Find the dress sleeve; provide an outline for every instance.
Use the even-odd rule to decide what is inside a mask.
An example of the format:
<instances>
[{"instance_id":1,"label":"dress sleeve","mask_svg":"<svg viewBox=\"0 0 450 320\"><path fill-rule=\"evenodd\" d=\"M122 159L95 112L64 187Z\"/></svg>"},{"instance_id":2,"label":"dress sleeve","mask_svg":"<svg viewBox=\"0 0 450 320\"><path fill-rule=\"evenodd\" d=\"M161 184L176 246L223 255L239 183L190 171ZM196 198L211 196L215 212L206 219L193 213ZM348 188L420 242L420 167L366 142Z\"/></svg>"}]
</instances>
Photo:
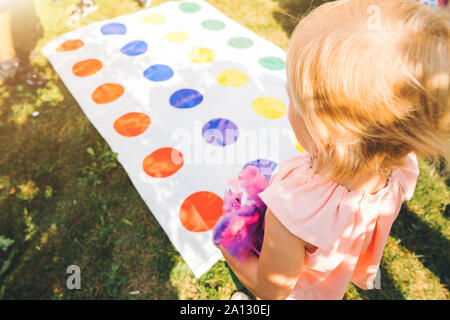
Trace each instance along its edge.
<instances>
[{"instance_id":1,"label":"dress sleeve","mask_svg":"<svg viewBox=\"0 0 450 320\"><path fill-rule=\"evenodd\" d=\"M271 183L259 196L282 224L287 229L293 234L303 240L321 249L327 250L342 233L345 227L352 223L353 216L350 210L346 210L345 202L341 201L349 191L333 182L324 183L318 175L313 174L305 158L300 158L297 163L290 162L290 166L281 166L277 176Z\"/></svg>"},{"instance_id":2,"label":"dress sleeve","mask_svg":"<svg viewBox=\"0 0 450 320\"><path fill-rule=\"evenodd\" d=\"M404 166L400 168L395 171L395 175L398 179L398 181L403 193L403 200L410 200L413 196L417 181L419 173L419 169L417 157L416 157L415 153L411 152L406 157Z\"/></svg>"},{"instance_id":3,"label":"dress sleeve","mask_svg":"<svg viewBox=\"0 0 450 320\"><path fill-rule=\"evenodd\" d=\"M360 288L366 290L373 289L377 273L392 225L399 213L403 201L410 200L413 196L419 173L418 161L415 153L410 153L405 158L404 166L395 170L392 177L392 187L383 196L379 201L379 210L376 222L371 238L370 244L359 256L351 281Z\"/></svg>"}]
</instances>

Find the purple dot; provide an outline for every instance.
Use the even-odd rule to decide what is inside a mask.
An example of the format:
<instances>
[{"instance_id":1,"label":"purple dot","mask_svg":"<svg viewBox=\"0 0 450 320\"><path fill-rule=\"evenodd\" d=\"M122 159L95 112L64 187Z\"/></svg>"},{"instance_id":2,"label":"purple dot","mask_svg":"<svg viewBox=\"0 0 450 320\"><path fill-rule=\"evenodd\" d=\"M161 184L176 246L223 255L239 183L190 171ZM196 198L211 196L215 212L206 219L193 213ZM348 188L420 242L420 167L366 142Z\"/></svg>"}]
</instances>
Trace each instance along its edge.
<instances>
[{"instance_id":1,"label":"purple dot","mask_svg":"<svg viewBox=\"0 0 450 320\"><path fill-rule=\"evenodd\" d=\"M144 77L152 81L164 81L169 79L173 76L174 72L173 71L170 67L163 65L158 64L152 66L148 68L144 71Z\"/></svg>"},{"instance_id":2,"label":"purple dot","mask_svg":"<svg viewBox=\"0 0 450 320\"><path fill-rule=\"evenodd\" d=\"M249 166L254 166L258 168L261 174L263 174L269 180L273 172L277 166L277 163L273 161L266 159L258 159L247 163L243 168L244 169Z\"/></svg>"},{"instance_id":3,"label":"purple dot","mask_svg":"<svg viewBox=\"0 0 450 320\"><path fill-rule=\"evenodd\" d=\"M207 143L220 146L224 146L232 144L237 141L239 135L239 131L237 126L231 121L226 119L220 118L210 120L204 125L202 131L203 137Z\"/></svg>"},{"instance_id":4,"label":"purple dot","mask_svg":"<svg viewBox=\"0 0 450 320\"><path fill-rule=\"evenodd\" d=\"M148 47L146 42L137 40L135 41L129 42L129 43L122 47L121 52L129 56L136 56L142 54L146 52Z\"/></svg>"},{"instance_id":5,"label":"purple dot","mask_svg":"<svg viewBox=\"0 0 450 320\"><path fill-rule=\"evenodd\" d=\"M172 94L170 98L170 104L175 107L183 109L190 108L194 107L201 103L203 99L203 97L198 91L191 89L181 89Z\"/></svg>"},{"instance_id":6,"label":"purple dot","mask_svg":"<svg viewBox=\"0 0 450 320\"><path fill-rule=\"evenodd\" d=\"M126 26L124 24L118 23L110 23L103 26L102 25L101 31L104 35L121 34L125 34L127 30Z\"/></svg>"}]
</instances>

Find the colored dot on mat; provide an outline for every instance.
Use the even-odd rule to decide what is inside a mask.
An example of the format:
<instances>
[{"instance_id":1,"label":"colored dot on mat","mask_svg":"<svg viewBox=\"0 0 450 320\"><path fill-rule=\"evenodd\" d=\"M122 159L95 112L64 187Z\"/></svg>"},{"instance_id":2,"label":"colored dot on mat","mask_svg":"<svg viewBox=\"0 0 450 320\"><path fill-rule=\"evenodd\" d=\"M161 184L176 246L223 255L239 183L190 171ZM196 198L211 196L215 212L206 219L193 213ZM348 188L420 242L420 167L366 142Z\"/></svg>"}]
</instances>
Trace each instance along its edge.
<instances>
[{"instance_id":1,"label":"colored dot on mat","mask_svg":"<svg viewBox=\"0 0 450 320\"><path fill-rule=\"evenodd\" d=\"M233 47L242 49L251 47L253 45L253 41L251 39L243 37L235 37L237 38L233 38L228 41L228 44Z\"/></svg>"},{"instance_id":2,"label":"colored dot on mat","mask_svg":"<svg viewBox=\"0 0 450 320\"><path fill-rule=\"evenodd\" d=\"M221 22L223 21L215 20L206 20L202 22L202 26L207 29L210 30L217 31L221 30L225 28L225 23Z\"/></svg>"},{"instance_id":3,"label":"colored dot on mat","mask_svg":"<svg viewBox=\"0 0 450 320\"><path fill-rule=\"evenodd\" d=\"M59 46L57 47L56 51L62 52L69 51L77 50L78 49L84 45L83 41L79 39L74 39L76 40L70 40L66 41Z\"/></svg>"},{"instance_id":4,"label":"colored dot on mat","mask_svg":"<svg viewBox=\"0 0 450 320\"><path fill-rule=\"evenodd\" d=\"M187 13L194 13L200 10L201 8L201 6L195 3L182 3L179 5L179 9L184 12Z\"/></svg>"},{"instance_id":5,"label":"colored dot on mat","mask_svg":"<svg viewBox=\"0 0 450 320\"><path fill-rule=\"evenodd\" d=\"M120 23L110 23L103 26L102 25L101 32L105 35L122 34L122 35L126 33L127 29L125 25Z\"/></svg>"},{"instance_id":6,"label":"colored dot on mat","mask_svg":"<svg viewBox=\"0 0 450 320\"><path fill-rule=\"evenodd\" d=\"M176 32L171 32L166 35L165 38L166 39L170 41L177 42L183 42L188 40L189 36L190 35L185 32L181 31L174 31Z\"/></svg>"},{"instance_id":7,"label":"colored dot on mat","mask_svg":"<svg viewBox=\"0 0 450 320\"><path fill-rule=\"evenodd\" d=\"M113 101L117 99L121 96L123 95L124 91L125 91L123 86L119 84L113 83L105 83L96 88L92 94L92 98L95 103L100 104L105 104Z\"/></svg>"},{"instance_id":8,"label":"colored dot on mat","mask_svg":"<svg viewBox=\"0 0 450 320\"><path fill-rule=\"evenodd\" d=\"M116 132L123 136L128 137L134 137L139 135L143 133L149 126L151 121L149 116L143 113L137 112L130 112L120 117L115 121L113 126Z\"/></svg>"},{"instance_id":9,"label":"colored dot on mat","mask_svg":"<svg viewBox=\"0 0 450 320\"><path fill-rule=\"evenodd\" d=\"M305 152L305 150L299 143L295 136L295 134L292 139L292 141L297 150L301 153Z\"/></svg>"},{"instance_id":10,"label":"colored dot on mat","mask_svg":"<svg viewBox=\"0 0 450 320\"><path fill-rule=\"evenodd\" d=\"M208 143L219 146L224 146L232 144L237 141L239 135L239 131L236 125L230 120L221 118L211 120L204 125L202 129L202 133L204 140Z\"/></svg>"},{"instance_id":11,"label":"colored dot on mat","mask_svg":"<svg viewBox=\"0 0 450 320\"><path fill-rule=\"evenodd\" d=\"M273 161L266 159L260 159L249 162L243 167L244 169L249 166L254 166L258 168L261 174L263 174L268 179L270 179L270 177L277 166L277 163Z\"/></svg>"},{"instance_id":12,"label":"colored dot on mat","mask_svg":"<svg viewBox=\"0 0 450 320\"><path fill-rule=\"evenodd\" d=\"M264 67L270 70L279 70L284 69L285 65L285 63L282 59L275 57L269 57L271 56L268 57L260 58L259 61L260 64Z\"/></svg>"},{"instance_id":13,"label":"colored dot on mat","mask_svg":"<svg viewBox=\"0 0 450 320\"><path fill-rule=\"evenodd\" d=\"M143 162L143 169L145 173L152 177L159 178L164 178L172 175L178 171L183 165L183 155L177 149L166 147L156 150L146 157Z\"/></svg>"},{"instance_id":14,"label":"colored dot on mat","mask_svg":"<svg viewBox=\"0 0 450 320\"><path fill-rule=\"evenodd\" d=\"M203 99L203 97L198 91L191 89L181 89L172 94L170 98L170 104L175 107L183 109L190 108L194 107L201 103Z\"/></svg>"},{"instance_id":15,"label":"colored dot on mat","mask_svg":"<svg viewBox=\"0 0 450 320\"><path fill-rule=\"evenodd\" d=\"M237 70L229 69L220 72L217 78L218 82L223 85L225 86L234 87L240 87L245 86L248 82L248 76L244 73Z\"/></svg>"},{"instance_id":16,"label":"colored dot on mat","mask_svg":"<svg viewBox=\"0 0 450 320\"><path fill-rule=\"evenodd\" d=\"M127 44L121 48L121 52L129 56L135 56L140 55L146 52L148 47L147 43L143 41L137 40L136 41L132 41Z\"/></svg>"},{"instance_id":17,"label":"colored dot on mat","mask_svg":"<svg viewBox=\"0 0 450 320\"><path fill-rule=\"evenodd\" d=\"M223 200L217 194L207 191L200 191L192 194L185 199L180 207L179 218L182 224L188 231L195 232L203 232L212 230L223 213L222 209L223 205Z\"/></svg>"},{"instance_id":18,"label":"colored dot on mat","mask_svg":"<svg viewBox=\"0 0 450 320\"><path fill-rule=\"evenodd\" d=\"M144 77L152 81L164 81L170 79L173 75L174 74L173 70L169 67L164 65L157 64L152 66L151 66L144 71Z\"/></svg>"},{"instance_id":19,"label":"colored dot on mat","mask_svg":"<svg viewBox=\"0 0 450 320\"><path fill-rule=\"evenodd\" d=\"M100 60L96 59L88 59L76 63L73 65L72 70L73 74L80 77L86 77L94 74L100 70L103 66L102 62Z\"/></svg>"},{"instance_id":20,"label":"colored dot on mat","mask_svg":"<svg viewBox=\"0 0 450 320\"><path fill-rule=\"evenodd\" d=\"M262 97L255 99L252 103L252 107L255 113L266 118L271 119L277 119L281 117L285 114L286 108L283 102L275 98L271 97Z\"/></svg>"},{"instance_id":21,"label":"colored dot on mat","mask_svg":"<svg viewBox=\"0 0 450 320\"><path fill-rule=\"evenodd\" d=\"M142 21L148 23L148 24L157 25L163 24L166 20L166 19L163 15L159 14L151 14L147 15L142 18Z\"/></svg>"},{"instance_id":22,"label":"colored dot on mat","mask_svg":"<svg viewBox=\"0 0 450 320\"><path fill-rule=\"evenodd\" d=\"M195 47L190 51L189 56L190 60L195 63L208 63L214 61L216 57L216 55L215 51L210 49L198 47Z\"/></svg>"}]
</instances>

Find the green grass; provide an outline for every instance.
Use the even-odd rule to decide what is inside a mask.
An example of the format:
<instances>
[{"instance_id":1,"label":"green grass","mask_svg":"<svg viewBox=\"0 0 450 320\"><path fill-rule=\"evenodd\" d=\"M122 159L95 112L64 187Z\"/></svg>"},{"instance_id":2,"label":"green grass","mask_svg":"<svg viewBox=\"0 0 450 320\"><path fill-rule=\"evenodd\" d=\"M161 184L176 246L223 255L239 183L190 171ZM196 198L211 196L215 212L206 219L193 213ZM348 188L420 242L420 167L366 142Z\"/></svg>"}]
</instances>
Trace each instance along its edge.
<instances>
[{"instance_id":1,"label":"green grass","mask_svg":"<svg viewBox=\"0 0 450 320\"><path fill-rule=\"evenodd\" d=\"M41 48L52 39L71 30L66 24L68 5L78 1L66 1L59 5L50 0L33 1L42 24L41 32L27 32L23 23L15 27L15 34L20 34L19 49L32 46L36 52L31 59L33 65L51 80L45 89L34 91L24 86L0 86L0 226L0 240L0 298L66 299L227 299L237 287L225 262L220 261L200 279L196 279L175 249L134 188L126 173L100 135L90 123L45 58L39 53ZM450 200L450 190L445 180L425 162L420 161L421 173L414 198L404 205L398 219L394 224L382 261L382 290L363 291L350 284L344 299L449 299L449 248L450 230L448 213L443 213ZM256 0L210 0L211 4L241 24L285 49L288 45L289 35L297 21L293 16L299 17L320 1ZM140 10L133 0L114 2L97 0L99 10L81 21L81 25ZM66 288L66 268L73 264L81 266L82 290L70 290ZM40 111L39 117L31 116L32 111ZM154 0L154 6L165 1Z\"/></svg>"}]
</instances>

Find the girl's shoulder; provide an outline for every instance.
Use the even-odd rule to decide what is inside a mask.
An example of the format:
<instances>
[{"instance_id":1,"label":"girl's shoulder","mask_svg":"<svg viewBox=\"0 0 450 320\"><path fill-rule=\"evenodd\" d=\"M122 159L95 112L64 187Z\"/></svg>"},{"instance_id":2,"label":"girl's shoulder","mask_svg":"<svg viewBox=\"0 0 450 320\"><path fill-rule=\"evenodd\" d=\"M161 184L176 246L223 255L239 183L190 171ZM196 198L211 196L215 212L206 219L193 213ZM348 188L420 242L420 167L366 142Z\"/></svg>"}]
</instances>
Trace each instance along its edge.
<instances>
[{"instance_id":1,"label":"girl's shoulder","mask_svg":"<svg viewBox=\"0 0 450 320\"><path fill-rule=\"evenodd\" d=\"M270 184L259 196L273 213L290 232L307 242L319 248L329 247L343 231L346 228L354 224L358 219L362 218L368 222L376 218L382 208L392 208L392 215L396 214L396 210L404 200L409 200L413 194L419 172L417 159L414 153L410 153L405 159L403 167L393 170L387 185L376 193L371 195L358 191L349 191L344 186L332 181L327 182L319 175L313 173L311 155L306 152L300 155L281 162L276 169L270 180Z\"/></svg>"},{"instance_id":2,"label":"girl's shoulder","mask_svg":"<svg viewBox=\"0 0 450 320\"><path fill-rule=\"evenodd\" d=\"M300 169L306 173L312 169L311 157L309 153L305 151L299 155L282 161L278 164L273 173L270 180L271 184L278 181L283 180L295 171Z\"/></svg>"},{"instance_id":3,"label":"girl's shoulder","mask_svg":"<svg viewBox=\"0 0 450 320\"><path fill-rule=\"evenodd\" d=\"M270 179L270 185L275 186L281 184L284 186L283 190L287 191L303 185L307 186L309 190L313 191L317 189L328 188L338 189L346 195L355 194L361 197L369 197L376 198L392 188L394 184L402 188L404 200L408 200L412 197L419 172L418 160L414 152L409 153L404 159L402 166L393 170L386 186L374 194L367 194L363 191L352 191L341 185L333 181L326 181L320 175L313 173L311 156L308 152L304 152L300 155L280 162Z\"/></svg>"}]
</instances>

